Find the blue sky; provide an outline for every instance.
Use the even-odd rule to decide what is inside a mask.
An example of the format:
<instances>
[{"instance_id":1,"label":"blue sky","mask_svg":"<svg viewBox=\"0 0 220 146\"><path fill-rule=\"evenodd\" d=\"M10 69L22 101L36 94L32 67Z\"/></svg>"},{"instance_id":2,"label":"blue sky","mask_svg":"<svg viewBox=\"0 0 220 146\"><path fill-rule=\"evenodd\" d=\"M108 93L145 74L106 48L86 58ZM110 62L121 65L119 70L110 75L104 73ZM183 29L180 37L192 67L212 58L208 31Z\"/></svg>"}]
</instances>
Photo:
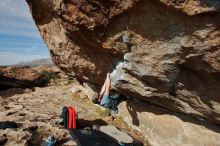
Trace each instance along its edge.
<instances>
[{"instance_id":1,"label":"blue sky","mask_svg":"<svg viewBox=\"0 0 220 146\"><path fill-rule=\"evenodd\" d=\"M35 59L48 58L50 57L49 54L48 50L45 44L42 40L32 18L27 4L25 0L1 0L0 3L0 65L8 65L17 63L23 61L27 61Z\"/></svg>"}]
</instances>

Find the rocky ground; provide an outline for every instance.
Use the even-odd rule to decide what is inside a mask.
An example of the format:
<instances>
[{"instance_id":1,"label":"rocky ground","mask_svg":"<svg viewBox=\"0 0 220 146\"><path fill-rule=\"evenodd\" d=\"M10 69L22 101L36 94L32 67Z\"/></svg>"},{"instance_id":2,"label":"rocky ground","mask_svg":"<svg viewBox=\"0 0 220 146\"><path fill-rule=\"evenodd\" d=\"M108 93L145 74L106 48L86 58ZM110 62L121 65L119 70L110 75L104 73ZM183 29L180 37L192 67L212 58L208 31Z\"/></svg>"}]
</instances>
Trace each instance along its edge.
<instances>
[{"instance_id":1,"label":"rocky ground","mask_svg":"<svg viewBox=\"0 0 220 146\"><path fill-rule=\"evenodd\" d=\"M12 96L8 97L4 97L0 96L0 121L13 121L18 124L18 128L14 129L10 129L0 130L0 145L11 146L15 145L20 146L26 145L35 146L43 145L46 138L50 135L54 136L57 141L57 145L70 146L77 145L70 136L67 130L65 130L63 126L57 124L62 107L71 105L76 108L78 115L80 126L79 128L90 127L94 124L107 124L115 125L121 129L127 132L134 137L146 143L147 143L141 135L136 131L129 128L127 124L120 117L116 117L108 116L108 111L99 107L95 106L90 101L87 97L88 93L85 88L84 88L75 81L59 80L59 81L52 83L46 87L35 87L34 91L25 89L25 93L21 94L16 94Z\"/></svg>"}]
</instances>

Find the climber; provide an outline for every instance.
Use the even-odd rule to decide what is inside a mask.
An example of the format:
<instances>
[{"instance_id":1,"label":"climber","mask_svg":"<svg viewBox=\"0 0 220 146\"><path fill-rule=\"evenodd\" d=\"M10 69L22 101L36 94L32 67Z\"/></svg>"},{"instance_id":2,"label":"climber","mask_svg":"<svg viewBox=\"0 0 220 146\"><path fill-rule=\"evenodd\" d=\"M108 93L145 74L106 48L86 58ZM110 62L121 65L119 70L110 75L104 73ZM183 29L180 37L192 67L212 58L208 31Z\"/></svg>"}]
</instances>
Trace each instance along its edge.
<instances>
[{"instance_id":1,"label":"climber","mask_svg":"<svg viewBox=\"0 0 220 146\"><path fill-rule=\"evenodd\" d=\"M110 73L107 73L107 75L104 83L99 94L98 98L98 102L100 102L100 105L105 106L109 106L106 104L109 104L110 100L109 96L111 83L110 77Z\"/></svg>"},{"instance_id":2,"label":"climber","mask_svg":"<svg viewBox=\"0 0 220 146\"><path fill-rule=\"evenodd\" d=\"M102 106L110 109L111 111L111 113L117 114L118 112L117 105L118 107L119 101L119 95L113 90L112 89L110 94L111 85L110 74L111 73L107 73L107 75L104 83L98 96L98 97L93 99L93 103L98 103Z\"/></svg>"}]
</instances>

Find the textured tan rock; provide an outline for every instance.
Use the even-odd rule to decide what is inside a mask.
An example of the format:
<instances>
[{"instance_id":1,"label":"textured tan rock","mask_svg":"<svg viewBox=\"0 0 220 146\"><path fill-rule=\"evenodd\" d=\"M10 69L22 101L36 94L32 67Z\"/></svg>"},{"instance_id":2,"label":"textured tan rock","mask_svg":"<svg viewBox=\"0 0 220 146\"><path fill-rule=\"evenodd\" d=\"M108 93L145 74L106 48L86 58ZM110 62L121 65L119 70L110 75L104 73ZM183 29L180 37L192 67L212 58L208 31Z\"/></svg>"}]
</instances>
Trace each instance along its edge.
<instances>
[{"instance_id":1,"label":"textured tan rock","mask_svg":"<svg viewBox=\"0 0 220 146\"><path fill-rule=\"evenodd\" d=\"M220 123L220 97L220 60L219 56L220 46L220 15L219 11L220 3L216 0L133 0L114 0L108 1L96 0L92 1L80 0L28 0L31 12L38 28L50 51L54 63L67 73L81 81L85 81L99 86L103 83L106 73L113 70L112 76L113 80L112 85L119 90L122 94L142 99L173 111L189 114L198 117L204 117L216 123Z\"/></svg>"},{"instance_id":2,"label":"textured tan rock","mask_svg":"<svg viewBox=\"0 0 220 146\"><path fill-rule=\"evenodd\" d=\"M166 5L173 7L174 7L181 10L189 15L195 15L203 13L219 11L220 9L219 4L220 4L218 0L159 0Z\"/></svg>"},{"instance_id":3,"label":"textured tan rock","mask_svg":"<svg viewBox=\"0 0 220 146\"><path fill-rule=\"evenodd\" d=\"M3 145L12 146L12 145L21 146L27 145L29 140L31 139L31 135L28 131L16 130L7 129L5 130L0 130L0 138L1 136L0 142L2 138L6 138L1 141L3 141L2 143Z\"/></svg>"},{"instance_id":4,"label":"textured tan rock","mask_svg":"<svg viewBox=\"0 0 220 146\"><path fill-rule=\"evenodd\" d=\"M37 86L40 87L48 85L51 82L58 78L60 78L64 79L64 76L61 75L63 74L57 67L53 66L38 66L34 67L22 66L16 66L4 67L0 66L0 95L3 97L7 97L11 96L15 94L19 94L27 92L31 93L34 89L32 88Z\"/></svg>"},{"instance_id":5,"label":"textured tan rock","mask_svg":"<svg viewBox=\"0 0 220 146\"><path fill-rule=\"evenodd\" d=\"M149 105L150 104L145 104L139 101L132 101L128 103L124 102L120 105L120 113L128 124L139 131L141 131L148 141L150 145L157 146L216 146L220 145L220 133L219 135L220 130L219 127L213 124L209 124L202 120L203 119L197 120L193 119L188 116L177 114L172 113L157 107Z\"/></svg>"}]
</instances>

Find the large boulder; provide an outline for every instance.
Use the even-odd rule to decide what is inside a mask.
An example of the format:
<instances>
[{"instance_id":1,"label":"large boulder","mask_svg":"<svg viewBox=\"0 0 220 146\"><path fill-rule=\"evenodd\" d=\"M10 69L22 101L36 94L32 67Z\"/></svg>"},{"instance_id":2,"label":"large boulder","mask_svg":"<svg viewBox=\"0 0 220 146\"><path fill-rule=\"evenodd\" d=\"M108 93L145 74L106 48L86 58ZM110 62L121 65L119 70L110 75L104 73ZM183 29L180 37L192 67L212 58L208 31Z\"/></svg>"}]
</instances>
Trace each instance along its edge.
<instances>
[{"instance_id":1,"label":"large boulder","mask_svg":"<svg viewBox=\"0 0 220 146\"><path fill-rule=\"evenodd\" d=\"M146 138L149 145L154 146L220 146L220 127L214 124L208 123L203 119L198 120L189 116L181 114L170 112L162 108L157 107L146 103L141 102L137 100L131 100L131 101L120 104L120 111L121 116L123 116L125 121L135 129L141 132Z\"/></svg>"},{"instance_id":2,"label":"large boulder","mask_svg":"<svg viewBox=\"0 0 220 146\"><path fill-rule=\"evenodd\" d=\"M30 88L36 86L44 85L44 84L48 82L44 81L46 82L41 82L43 77L42 76L39 72L38 74L37 71L29 67L17 67L13 66L15 67L0 67L0 91L5 90L12 88Z\"/></svg>"},{"instance_id":3,"label":"large boulder","mask_svg":"<svg viewBox=\"0 0 220 146\"><path fill-rule=\"evenodd\" d=\"M59 69L56 67L39 66L35 67L21 66L10 66L8 67L0 66L0 97L4 92L6 95L4 96L7 96L7 93L9 97L12 93L11 90L15 89L16 90L17 89L21 91L20 89L23 89L37 87L43 87L49 84L50 82L50 80L55 79L61 74ZM5 91L10 91L9 92L8 94L8 92L5 93Z\"/></svg>"},{"instance_id":4,"label":"large boulder","mask_svg":"<svg viewBox=\"0 0 220 146\"><path fill-rule=\"evenodd\" d=\"M49 49L54 63L71 76L75 76L78 80L88 82L99 86L103 83L106 73L112 71L112 85L122 93L127 96L131 96L146 101L173 111L191 115L197 117L203 117L216 123L220 123L220 28L220 2L217 0L27 0L32 14L41 35Z\"/></svg>"}]
</instances>

